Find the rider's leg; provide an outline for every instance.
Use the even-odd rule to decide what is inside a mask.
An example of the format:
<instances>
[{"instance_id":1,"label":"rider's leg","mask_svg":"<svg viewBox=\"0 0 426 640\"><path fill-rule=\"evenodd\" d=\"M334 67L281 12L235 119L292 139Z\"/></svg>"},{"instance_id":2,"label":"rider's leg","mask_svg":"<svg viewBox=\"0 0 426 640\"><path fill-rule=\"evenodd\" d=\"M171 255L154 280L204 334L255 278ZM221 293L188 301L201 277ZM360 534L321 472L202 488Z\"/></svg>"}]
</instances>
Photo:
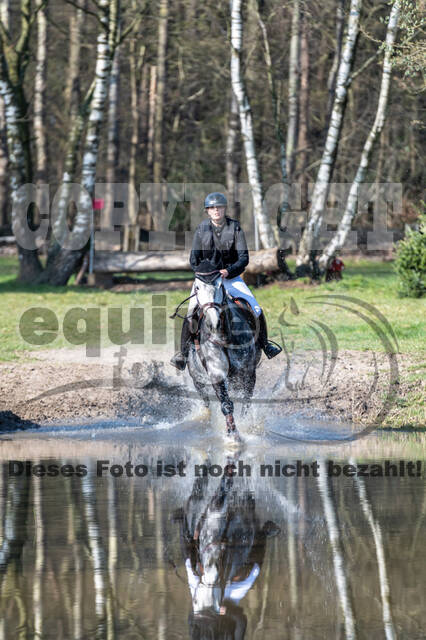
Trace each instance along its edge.
<instances>
[{"instance_id":1,"label":"rider's leg","mask_svg":"<svg viewBox=\"0 0 426 640\"><path fill-rule=\"evenodd\" d=\"M259 330L259 334L258 343L264 352L266 356L270 359L276 356L282 351L281 347L273 343L268 340L266 319L265 318L263 311L259 317L259 324L260 322Z\"/></svg>"},{"instance_id":2,"label":"rider's leg","mask_svg":"<svg viewBox=\"0 0 426 640\"><path fill-rule=\"evenodd\" d=\"M226 291L230 293L234 297L239 297L247 300L259 322L259 332L258 343L264 352L266 356L270 359L279 354L283 350L277 345L275 345L268 340L266 320L262 310L257 301L248 287L239 276L236 278L223 280Z\"/></svg>"},{"instance_id":3,"label":"rider's leg","mask_svg":"<svg viewBox=\"0 0 426 640\"><path fill-rule=\"evenodd\" d=\"M252 309L255 316L259 317L262 312L261 308L257 301L248 287L241 277L237 275L237 277L230 279L224 279L223 282L226 291L230 293L233 297L237 298L241 298L247 301Z\"/></svg>"},{"instance_id":4,"label":"rider's leg","mask_svg":"<svg viewBox=\"0 0 426 640\"><path fill-rule=\"evenodd\" d=\"M192 325L192 315L195 310L196 303L195 295L190 301L187 314L183 321L181 333L181 350L176 353L169 362L178 369L182 371L185 369L189 352L190 345L193 334L194 328ZM194 292L194 284L191 293L191 296Z\"/></svg>"},{"instance_id":5,"label":"rider's leg","mask_svg":"<svg viewBox=\"0 0 426 640\"><path fill-rule=\"evenodd\" d=\"M181 336L181 350L176 353L171 359L170 363L178 369L182 371L185 369L189 353L189 350L192 336L191 329L191 324L188 318L185 317L182 325Z\"/></svg>"}]
</instances>

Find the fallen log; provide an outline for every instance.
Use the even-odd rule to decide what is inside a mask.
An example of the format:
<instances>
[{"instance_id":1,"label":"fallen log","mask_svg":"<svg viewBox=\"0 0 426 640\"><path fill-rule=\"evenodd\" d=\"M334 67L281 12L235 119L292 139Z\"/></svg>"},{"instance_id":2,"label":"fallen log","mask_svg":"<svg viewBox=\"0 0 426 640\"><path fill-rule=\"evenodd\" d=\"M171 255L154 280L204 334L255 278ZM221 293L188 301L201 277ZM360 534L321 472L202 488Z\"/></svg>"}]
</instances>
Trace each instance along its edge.
<instances>
[{"instance_id":1,"label":"fallen log","mask_svg":"<svg viewBox=\"0 0 426 640\"><path fill-rule=\"evenodd\" d=\"M16 243L16 241L15 236L0 236L0 244L4 244L11 245Z\"/></svg>"},{"instance_id":2,"label":"fallen log","mask_svg":"<svg viewBox=\"0 0 426 640\"><path fill-rule=\"evenodd\" d=\"M171 271L191 271L189 260L189 252L184 250L177 250L173 251L157 251L132 253L99 251L95 253L94 264L94 273L119 273L142 272ZM249 252L250 262L244 273L251 274L279 271L282 267L279 256L279 249L275 248Z\"/></svg>"}]
</instances>

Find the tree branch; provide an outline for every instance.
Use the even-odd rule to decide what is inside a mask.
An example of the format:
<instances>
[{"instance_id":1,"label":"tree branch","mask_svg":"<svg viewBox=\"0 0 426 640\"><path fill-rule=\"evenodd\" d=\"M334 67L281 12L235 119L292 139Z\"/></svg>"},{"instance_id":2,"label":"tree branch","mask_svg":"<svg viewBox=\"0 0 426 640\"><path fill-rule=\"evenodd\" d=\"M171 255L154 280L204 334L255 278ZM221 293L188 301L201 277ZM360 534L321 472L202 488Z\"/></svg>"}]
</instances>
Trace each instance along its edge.
<instances>
[{"instance_id":1,"label":"tree branch","mask_svg":"<svg viewBox=\"0 0 426 640\"><path fill-rule=\"evenodd\" d=\"M349 79L348 86L350 86L355 78L359 75L376 59L385 48L387 42L383 41L377 51L364 62L358 70L351 74ZM412 40L418 33L421 29L414 32L404 40L394 47L394 49L400 48L404 46Z\"/></svg>"},{"instance_id":2,"label":"tree branch","mask_svg":"<svg viewBox=\"0 0 426 640\"><path fill-rule=\"evenodd\" d=\"M0 19L0 38L2 41L3 45L10 45L10 43L11 39L9 30L6 28L1 18Z\"/></svg>"},{"instance_id":3,"label":"tree branch","mask_svg":"<svg viewBox=\"0 0 426 640\"><path fill-rule=\"evenodd\" d=\"M86 7L84 7L79 4L73 0L64 0L65 2L86 13L89 15L91 15L96 18L96 19L104 28L104 25L96 12L92 11Z\"/></svg>"},{"instance_id":4,"label":"tree branch","mask_svg":"<svg viewBox=\"0 0 426 640\"><path fill-rule=\"evenodd\" d=\"M122 43L125 39L133 30L136 26L138 28L142 20L142 19L139 15L138 17L134 19L130 25L123 31L119 39L118 38L117 46L121 45Z\"/></svg>"}]
</instances>

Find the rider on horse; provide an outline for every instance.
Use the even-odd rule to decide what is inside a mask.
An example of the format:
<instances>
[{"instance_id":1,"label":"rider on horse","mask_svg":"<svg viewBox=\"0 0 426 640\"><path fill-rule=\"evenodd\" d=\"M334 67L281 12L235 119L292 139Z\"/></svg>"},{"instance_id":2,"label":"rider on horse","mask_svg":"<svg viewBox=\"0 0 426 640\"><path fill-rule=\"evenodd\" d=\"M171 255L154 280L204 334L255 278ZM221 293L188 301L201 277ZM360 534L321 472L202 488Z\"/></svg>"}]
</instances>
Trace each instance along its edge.
<instances>
[{"instance_id":1,"label":"rider on horse","mask_svg":"<svg viewBox=\"0 0 426 640\"><path fill-rule=\"evenodd\" d=\"M210 270L211 274L216 271L221 274L225 289L233 298L242 298L248 302L259 323L259 332L258 343L268 358L273 358L283 350L279 346L268 341L266 321L262 310L250 290L240 276L250 260L244 233L240 226L239 222L226 216L227 198L221 193L215 192L208 195L205 199L204 207L209 219L202 222L197 228L194 236L190 259L191 266L195 272ZM181 351L175 354L171 360L171 364L180 370L184 370L187 362L192 336L190 319L196 307L196 299L194 295L191 300L182 328L181 341ZM195 293L193 284L191 295Z\"/></svg>"}]
</instances>

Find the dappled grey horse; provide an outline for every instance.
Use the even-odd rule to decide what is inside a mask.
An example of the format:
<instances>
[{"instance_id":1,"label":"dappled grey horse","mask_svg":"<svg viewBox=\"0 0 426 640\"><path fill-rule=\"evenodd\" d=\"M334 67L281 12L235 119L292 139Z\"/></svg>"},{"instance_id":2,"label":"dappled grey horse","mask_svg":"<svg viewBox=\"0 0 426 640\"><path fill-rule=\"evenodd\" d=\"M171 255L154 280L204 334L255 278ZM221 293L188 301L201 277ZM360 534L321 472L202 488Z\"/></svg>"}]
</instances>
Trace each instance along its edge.
<instances>
[{"instance_id":1,"label":"dappled grey horse","mask_svg":"<svg viewBox=\"0 0 426 640\"><path fill-rule=\"evenodd\" d=\"M211 638L239 640L245 636L246 618L240 603L255 582L261 570L265 554L267 538L280 532L280 528L270 520L262 526L256 514L256 504L251 485L245 478L231 475L236 468L236 459L229 458L224 468L224 474L218 484L206 474L195 479L191 494L184 507L175 512L175 521L180 521L182 550L192 602L192 611L190 617L191 639ZM217 485L209 491L210 482ZM205 466L207 471L209 465L208 461Z\"/></svg>"},{"instance_id":2,"label":"dappled grey horse","mask_svg":"<svg viewBox=\"0 0 426 640\"><path fill-rule=\"evenodd\" d=\"M203 399L205 406L209 408L209 387L212 386L221 404L221 409L226 419L227 432L229 436L239 440L234 418L234 405L228 392L237 394L243 399L243 412L249 406L256 382L256 367L260 357L260 348L256 342L256 318L246 303L230 299L225 290L219 272L208 274L196 274L194 289L198 304L198 312L196 318L191 318L192 332L198 333L189 351L188 368L195 387Z\"/></svg>"}]
</instances>

